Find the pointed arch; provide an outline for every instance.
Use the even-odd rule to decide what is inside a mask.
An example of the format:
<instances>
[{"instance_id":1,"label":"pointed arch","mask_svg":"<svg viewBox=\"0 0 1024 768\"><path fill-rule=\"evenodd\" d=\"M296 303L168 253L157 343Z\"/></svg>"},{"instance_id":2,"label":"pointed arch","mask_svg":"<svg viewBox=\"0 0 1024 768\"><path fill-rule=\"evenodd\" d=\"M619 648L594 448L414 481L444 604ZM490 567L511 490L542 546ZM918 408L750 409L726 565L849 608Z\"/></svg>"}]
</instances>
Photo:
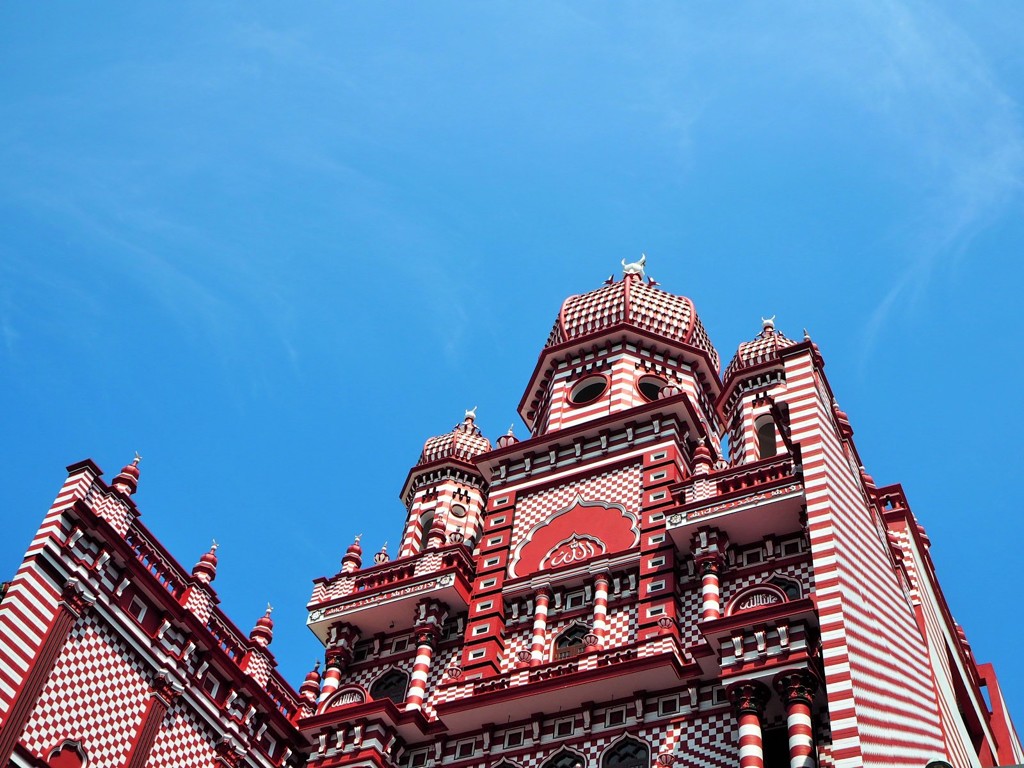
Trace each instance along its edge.
<instances>
[{"instance_id":1,"label":"pointed arch","mask_svg":"<svg viewBox=\"0 0 1024 768\"><path fill-rule=\"evenodd\" d=\"M770 414L759 416L755 421L755 431L757 443L757 459L765 459L777 456L778 450L776 432L776 425L774 419Z\"/></svg>"},{"instance_id":2,"label":"pointed arch","mask_svg":"<svg viewBox=\"0 0 1024 768\"><path fill-rule=\"evenodd\" d=\"M798 580L789 575L776 571L767 579L766 583L777 587L783 591L787 596L789 600L795 600L801 598L802 594L802 586Z\"/></svg>"},{"instance_id":3,"label":"pointed arch","mask_svg":"<svg viewBox=\"0 0 1024 768\"><path fill-rule=\"evenodd\" d=\"M584 652L586 645L584 638L593 630L580 622L573 622L559 633L552 644L552 660L556 661L571 658L579 655Z\"/></svg>"},{"instance_id":4,"label":"pointed arch","mask_svg":"<svg viewBox=\"0 0 1024 768\"><path fill-rule=\"evenodd\" d=\"M398 705L404 702L410 679L409 673L396 667L392 667L380 674L371 685L369 691L371 698L375 700L390 699Z\"/></svg>"},{"instance_id":5,"label":"pointed arch","mask_svg":"<svg viewBox=\"0 0 1024 768\"><path fill-rule=\"evenodd\" d=\"M645 742L633 736L626 734L610 744L605 750L600 759L600 768L648 768L651 763L651 757L650 746Z\"/></svg>"},{"instance_id":6,"label":"pointed arch","mask_svg":"<svg viewBox=\"0 0 1024 768\"><path fill-rule=\"evenodd\" d=\"M567 748L563 748L543 763L542 768L574 768L587 765L584 756Z\"/></svg>"}]
</instances>

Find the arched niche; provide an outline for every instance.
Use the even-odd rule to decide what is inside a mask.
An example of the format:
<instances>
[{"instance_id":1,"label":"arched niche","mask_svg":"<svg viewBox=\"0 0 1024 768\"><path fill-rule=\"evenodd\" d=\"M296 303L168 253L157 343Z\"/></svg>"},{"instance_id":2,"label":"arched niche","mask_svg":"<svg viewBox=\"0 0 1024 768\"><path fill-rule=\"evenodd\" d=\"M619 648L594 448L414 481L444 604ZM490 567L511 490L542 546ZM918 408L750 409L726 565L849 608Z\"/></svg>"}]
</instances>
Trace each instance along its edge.
<instances>
[{"instance_id":1,"label":"arched niche","mask_svg":"<svg viewBox=\"0 0 1024 768\"><path fill-rule=\"evenodd\" d=\"M50 768L85 768L88 764L88 757L80 742L75 740L67 739L51 752L46 764Z\"/></svg>"},{"instance_id":2,"label":"arched niche","mask_svg":"<svg viewBox=\"0 0 1024 768\"><path fill-rule=\"evenodd\" d=\"M730 599L724 615L729 616L769 606L789 602L789 598L784 590L772 583L760 583L748 587L740 591Z\"/></svg>"},{"instance_id":3,"label":"arched niche","mask_svg":"<svg viewBox=\"0 0 1024 768\"><path fill-rule=\"evenodd\" d=\"M409 674L403 670L392 668L379 676L371 685L369 691L371 698L375 700L390 699L398 705L404 702L410 679Z\"/></svg>"},{"instance_id":4,"label":"arched niche","mask_svg":"<svg viewBox=\"0 0 1024 768\"><path fill-rule=\"evenodd\" d=\"M600 764L601 768L649 768L651 761L650 747L645 741L627 735L612 743L604 752L601 757Z\"/></svg>"}]
</instances>

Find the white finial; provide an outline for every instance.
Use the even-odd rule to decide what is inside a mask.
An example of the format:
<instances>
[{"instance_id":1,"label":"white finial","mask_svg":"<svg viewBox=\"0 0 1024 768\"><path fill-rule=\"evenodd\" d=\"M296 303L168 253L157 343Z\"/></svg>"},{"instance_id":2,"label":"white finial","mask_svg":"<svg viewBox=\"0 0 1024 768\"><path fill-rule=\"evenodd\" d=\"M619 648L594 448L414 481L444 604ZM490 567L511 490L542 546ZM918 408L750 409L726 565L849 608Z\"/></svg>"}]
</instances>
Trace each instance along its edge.
<instances>
[{"instance_id":1,"label":"white finial","mask_svg":"<svg viewBox=\"0 0 1024 768\"><path fill-rule=\"evenodd\" d=\"M809 333L807 329L805 327L803 331L804 337L803 335L804 341L811 341L811 338Z\"/></svg>"},{"instance_id":2,"label":"white finial","mask_svg":"<svg viewBox=\"0 0 1024 768\"><path fill-rule=\"evenodd\" d=\"M269 616L273 611L274 610L272 604L268 601L266 611L266 615Z\"/></svg>"},{"instance_id":3,"label":"white finial","mask_svg":"<svg viewBox=\"0 0 1024 768\"><path fill-rule=\"evenodd\" d=\"M215 552L219 547L220 546L216 540L217 539L212 539L211 552Z\"/></svg>"},{"instance_id":4,"label":"white finial","mask_svg":"<svg viewBox=\"0 0 1024 768\"><path fill-rule=\"evenodd\" d=\"M133 466L138 466L139 463L142 459L141 455L136 451L134 453L134 458L131 462Z\"/></svg>"},{"instance_id":5,"label":"white finial","mask_svg":"<svg viewBox=\"0 0 1024 768\"><path fill-rule=\"evenodd\" d=\"M769 318L762 317L763 329L768 330L770 329L774 330L775 325L775 321L776 315L773 315Z\"/></svg>"},{"instance_id":6,"label":"white finial","mask_svg":"<svg viewBox=\"0 0 1024 768\"><path fill-rule=\"evenodd\" d=\"M476 413L478 406L474 406L473 408L465 411L464 419L470 421L475 421Z\"/></svg>"},{"instance_id":7,"label":"white finial","mask_svg":"<svg viewBox=\"0 0 1024 768\"><path fill-rule=\"evenodd\" d=\"M621 260L624 277L629 275L634 274L644 277L645 274L644 269L646 261L646 254L642 253L640 259L636 262L626 264L625 258Z\"/></svg>"},{"instance_id":8,"label":"white finial","mask_svg":"<svg viewBox=\"0 0 1024 768\"><path fill-rule=\"evenodd\" d=\"M356 542L354 543L359 543L363 534L362 535L361 533L356 535L354 541Z\"/></svg>"},{"instance_id":9,"label":"white finial","mask_svg":"<svg viewBox=\"0 0 1024 768\"><path fill-rule=\"evenodd\" d=\"M514 436L514 424L515 423L511 424L507 433L508 436Z\"/></svg>"}]
</instances>

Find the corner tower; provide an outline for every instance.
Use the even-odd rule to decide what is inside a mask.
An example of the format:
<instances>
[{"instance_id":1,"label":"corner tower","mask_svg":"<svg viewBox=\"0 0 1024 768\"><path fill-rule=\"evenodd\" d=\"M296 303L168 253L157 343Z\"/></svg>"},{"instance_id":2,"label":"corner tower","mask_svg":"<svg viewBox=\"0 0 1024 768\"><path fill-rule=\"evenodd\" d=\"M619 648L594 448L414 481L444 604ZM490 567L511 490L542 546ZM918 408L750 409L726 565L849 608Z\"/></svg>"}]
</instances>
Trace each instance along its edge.
<instances>
[{"instance_id":1,"label":"corner tower","mask_svg":"<svg viewBox=\"0 0 1024 768\"><path fill-rule=\"evenodd\" d=\"M625 266L622 279L609 278L603 287L564 300L519 407L519 412L534 436L575 427L603 417L610 417L657 400L666 384L684 393L707 431L717 433L717 417L712 407L719 392L719 356L706 333L691 299L661 290L657 282L643 275L644 256L640 262Z\"/></svg>"},{"instance_id":2,"label":"corner tower","mask_svg":"<svg viewBox=\"0 0 1024 768\"><path fill-rule=\"evenodd\" d=\"M978 669L936 586L924 535L897 485L879 490L860 466L848 418L836 406L816 345L787 338L765 319L760 335L741 345L721 381L718 357L689 298L665 292L643 274L644 257L617 279L563 302L518 408L530 431L522 441L511 432L491 443L480 433L473 410L448 433L428 439L402 490L407 520L396 560L381 552L363 569L358 542L348 549L338 575L316 580L307 623L326 645L325 673L311 672L302 690L307 709L300 728L313 745L310 767L530 766L544 768L700 765L710 768L856 768L864 764L918 767L935 758L977 768L1024 756L1006 717L987 713L981 691L991 673ZM720 455L723 424L729 433L730 457Z\"/></svg>"}]
</instances>

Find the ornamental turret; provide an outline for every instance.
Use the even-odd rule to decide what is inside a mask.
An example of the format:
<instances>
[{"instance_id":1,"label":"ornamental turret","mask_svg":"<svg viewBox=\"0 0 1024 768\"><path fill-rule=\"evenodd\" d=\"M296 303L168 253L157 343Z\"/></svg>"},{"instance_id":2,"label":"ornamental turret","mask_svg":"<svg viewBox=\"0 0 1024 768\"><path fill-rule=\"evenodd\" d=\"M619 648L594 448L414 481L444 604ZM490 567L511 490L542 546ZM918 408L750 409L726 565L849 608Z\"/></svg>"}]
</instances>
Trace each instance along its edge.
<instances>
[{"instance_id":1,"label":"ornamental turret","mask_svg":"<svg viewBox=\"0 0 1024 768\"><path fill-rule=\"evenodd\" d=\"M264 614L259 618L251 632L249 637L251 641L263 648L269 647L273 639L273 630L274 624L271 615L273 608L269 603Z\"/></svg>"},{"instance_id":2,"label":"ornamental turret","mask_svg":"<svg viewBox=\"0 0 1024 768\"><path fill-rule=\"evenodd\" d=\"M112 481L111 486L113 489L127 496L134 495L138 488L138 484L140 476L138 465L142 458L137 452L131 463L123 467L121 471Z\"/></svg>"},{"instance_id":3,"label":"ornamental turret","mask_svg":"<svg viewBox=\"0 0 1024 768\"><path fill-rule=\"evenodd\" d=\"M195 564L192 570L192 575L200 582L207 585L216 579L218 559L215 553L219 546L215 539L211 545L210 549L200 557L199 561Z\"/></svg>"},{"instance_id":4,"label":"ornamental turret","mask_svg":"<svg viewBox=\"0 0 1024 768\"><path fill-rule=\"evenodd\" d=\"M341 569L343 573L353 573L359 570L362 564L362 550L360 542L361 538L361 534L357 534L353 542L348 548L342 560L342 567Z\"/></svg>"},{"instance_id":5,"label":"ornamental turret","mask_svg":"<svg viewBox=\"0 0 1024 768\"><path fill-rule=\"evenodd\" d=\"M313 669L306 676L299 689L299 695L309 707L315 707L320 692L321 676L319 671L320 667L320 661L316 659Z\"/></svg>"},{"instance_id":6,"label":"ornamental turret","mask_svg":"<svg viewBox=\"0 0 1024 768\"><path fill-rule=\"evenodd\" d=\"M481 474L474 463L475 458L490 451L491 444L476 424L476 407L465 412L463 420L446 433L427 440L416 464L410 472L402 492L402 498L407 506L408 514L398 557L408 557L427 549L436 549L449 543L464 542L471 548L479 535L485 485Z\"/></svg>"},{"instance_id":7,"label":"ornamental turret","mask_svg":"<svg viewBox=\"0 0 1024 768\"><path fill-rule=\"evenodd\" d=\"M712 406L719 392L719 358L690 299L661 290L655 280L645 277L646 255L632 265L624 262L622 279L609 278L604 286L580 295L571 296L563 302L518 410L535 436L575 427L659 400L660 391L668 385L686 394L697 422L704 422L712 432L718 420Z\"/></svg>"},{"instance_id":8,"label":"ornamental turret","mask_svg":"<svg viewBox=\"0 0 1024 768\"><path fill-rule=\"evenodd\" d=\"M775 403L772 393L785 383L783 356L785 351L799 344L775 328L775 316L762 319L762 330L750 341L741 343L723 375L723 393L721 399L723 422L728 430L731 462L735 464L752 462L773 457L786 451L785 436L788 426L788 411L784 405Z\"/></svg>"}]
</instances>

